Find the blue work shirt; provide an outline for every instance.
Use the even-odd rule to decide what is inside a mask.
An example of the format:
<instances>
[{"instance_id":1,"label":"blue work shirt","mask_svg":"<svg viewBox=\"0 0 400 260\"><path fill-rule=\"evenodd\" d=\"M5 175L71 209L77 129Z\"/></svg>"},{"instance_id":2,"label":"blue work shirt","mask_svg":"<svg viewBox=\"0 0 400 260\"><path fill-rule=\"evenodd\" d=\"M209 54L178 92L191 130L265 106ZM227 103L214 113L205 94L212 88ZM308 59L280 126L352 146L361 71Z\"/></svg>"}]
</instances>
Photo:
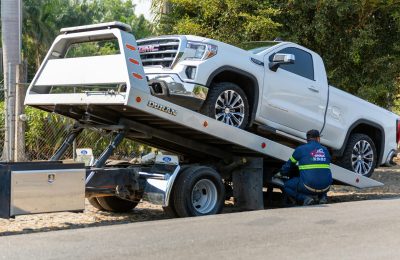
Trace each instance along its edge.
<instances>
[{"instance_id":1,"label":"blue work shirt","mask_svg":"<svg viewBox=\"0 0 400 260\"><path fill-rule=\"evenodd\" d=\"M296 148L289 160L282 166L281 173L283 175L287 175L291 171L292 167L299 166L300 177L303 183L308 186L314 189L324 189L331 185L332 181L332 176L330 168L331 157L328 150L318 142L313 140L307 143Z\"/></svg>"}]
</instances>

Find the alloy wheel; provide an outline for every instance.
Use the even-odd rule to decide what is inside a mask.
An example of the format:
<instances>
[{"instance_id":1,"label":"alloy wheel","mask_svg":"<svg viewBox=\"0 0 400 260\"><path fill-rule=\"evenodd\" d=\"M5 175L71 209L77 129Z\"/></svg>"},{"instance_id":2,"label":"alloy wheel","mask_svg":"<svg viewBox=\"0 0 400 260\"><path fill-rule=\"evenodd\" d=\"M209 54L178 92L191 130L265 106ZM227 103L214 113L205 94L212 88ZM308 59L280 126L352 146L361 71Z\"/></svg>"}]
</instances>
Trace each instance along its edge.
<instances>
[{"instance_id":1,"label":"alloy wheel","mask_svg":"<svg viewBox=\"0 0 400 260\"><path fill-rule=\"evenodd\" d=\"M216 120L223 122L226 124L231 125L235 127L240 127L243 122L245 115L245 107L243 99L240 94L233 90L226 90L219 95L215 105L215 116Z\"/></svg>"},{"instance_id":2,"label":"alloy wheel","mask_svg":"<svg viewBox=\"0 0 400 260\"><path fill-rule=\"evenodd\" d=\"M351 157L351 160L353 171L361 175L366 175L370 171L373 166L374 158L374 152L372 147L370 143L364 140L360 140L354 145L353 150Z\"/></svg>"}]
</instances>

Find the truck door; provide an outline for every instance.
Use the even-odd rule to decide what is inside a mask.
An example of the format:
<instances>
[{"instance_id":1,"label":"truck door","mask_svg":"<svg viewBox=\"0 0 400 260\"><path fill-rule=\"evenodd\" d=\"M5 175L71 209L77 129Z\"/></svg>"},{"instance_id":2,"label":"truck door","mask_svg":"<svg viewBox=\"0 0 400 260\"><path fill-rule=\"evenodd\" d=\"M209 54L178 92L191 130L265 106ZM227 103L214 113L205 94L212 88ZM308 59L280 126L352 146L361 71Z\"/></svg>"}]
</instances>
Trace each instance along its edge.
<instances>
[{"instance_id":1,"label":"truck door","mask_svg":"<svg viewBox=\"0 0 400 260\"><path fill-rule=\"evenodd\" d=\"M272 53L266 54L264 58L265 64L269 64L276 53L294 54L295 58L294 64L289 64L281 65L275 73L266 66L265 71L263 98L263 103L261 111L261 116L267 120L272 122L281 130L297 135L304 133L311 129L316 129L321 130L323 126L325 109L326 106L328 86L325 71L322 60L318 55L300 47L287 47L283 46Z\"/></svg>"}]
</instances>

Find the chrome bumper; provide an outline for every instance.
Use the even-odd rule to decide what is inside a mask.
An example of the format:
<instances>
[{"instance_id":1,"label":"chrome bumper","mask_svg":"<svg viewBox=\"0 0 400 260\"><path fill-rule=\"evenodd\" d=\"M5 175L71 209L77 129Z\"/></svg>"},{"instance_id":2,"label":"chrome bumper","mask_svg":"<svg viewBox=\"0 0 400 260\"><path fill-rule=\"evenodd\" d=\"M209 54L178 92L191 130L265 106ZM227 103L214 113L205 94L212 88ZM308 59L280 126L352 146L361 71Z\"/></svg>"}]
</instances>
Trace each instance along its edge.
<instances>
[{"instance_id":1,"label":"chrome bumper","mask_svg":"<svg viewBox=\"0 0 400 260\"><path fill-rule=\"evenodd\" d=\"M204 86L195 83L191 83L183 82L177 75L173 74L148 74L147 77L149 81L149 86L152 94L158 97L193 110L199 110L206 98L208 93L208 88Z\"/></svg>"}]
</instances>

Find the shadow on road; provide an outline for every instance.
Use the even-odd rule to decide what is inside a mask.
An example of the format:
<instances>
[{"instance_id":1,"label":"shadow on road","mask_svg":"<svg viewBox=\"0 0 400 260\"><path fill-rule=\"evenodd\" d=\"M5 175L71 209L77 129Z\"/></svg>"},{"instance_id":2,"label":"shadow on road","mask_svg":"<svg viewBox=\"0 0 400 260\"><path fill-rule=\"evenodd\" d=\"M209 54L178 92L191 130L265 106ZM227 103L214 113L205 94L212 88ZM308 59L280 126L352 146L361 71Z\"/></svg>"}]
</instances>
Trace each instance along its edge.
<instances>
[{"instance_id":1,"label":"shadow on road","mask_svg":"<svg viewBox=\"0 0 400 260\"><path fill-rule=\"evenodd\" d=\"M347 194L331 196L329 199L329 202L332 203L349 202L353 201L372 200L396 198L399 198L400 196L398 193L389 194L387 193L383 194L365 193L358 193L356 194Z\"/></svg>"},{"instance_id":2,"label":"shadow on road","mask_svg":"<svg viewBox=\"0 0 400 260\"><path fill-rule=\"evenodd\" d=\"M102 212L91 208L83 213L56 213L32 215L28 218L25 218L24 216L9 220L1 220L0 225L0 230L8 229L4 225L14 226L17 225L13 230L9 229L5 231L0 231L0 236L18 235L30 233L47 232L52 231L73 229L93 227L114 225L156 220L166 219L170 218L164 214L162 210L158 209L135 209L129 212L123 213ZM89 217L84 217L85 215L89 215Z\"/></svg>"}]
</instances>

